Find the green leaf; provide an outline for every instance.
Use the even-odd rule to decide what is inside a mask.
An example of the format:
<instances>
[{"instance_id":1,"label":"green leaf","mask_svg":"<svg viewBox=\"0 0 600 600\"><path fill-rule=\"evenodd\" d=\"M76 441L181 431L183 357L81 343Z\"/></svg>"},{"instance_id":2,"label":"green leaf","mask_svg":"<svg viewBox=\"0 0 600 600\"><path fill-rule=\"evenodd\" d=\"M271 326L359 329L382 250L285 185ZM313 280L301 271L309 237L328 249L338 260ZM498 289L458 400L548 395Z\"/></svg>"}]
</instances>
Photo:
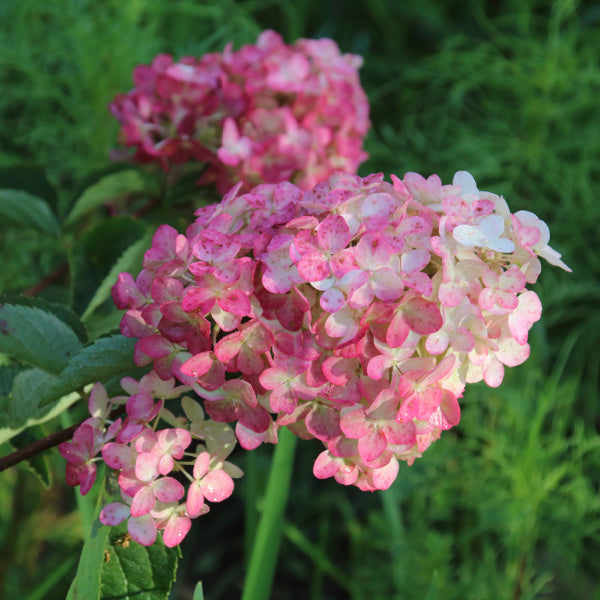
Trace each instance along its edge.
<instances>
[{"instance_id":1,"label":"green leaf","mask_svg":"<svg viewBox=\"0 0 600 600\"><path fill-rule=\"evenodd\" d=\"M84 321L110 296L111 290L121 272L128 272L137 273L141 268L144 255L151 243L153 233L149 231L142 238L135 242L125 250L113 265L109 272L100 285L84 311L82 317Z\"/></svg>"},{"instance_id":2,"label":"green leaf","mask_svg":"<svg viewBox=\"0 0 600 600\"><path fill-rule=\"evenodd\" d=\"M89 316L86 321L86 326L91 340L110 334L114 334L118 333L123 316L123 311L117 310L116 308L108 313L98 311Z\"/></svg>"},{"instance_id":3,"label":"green leaf","mask_svg":"<svg viewBox=\"0 0 600 600\"><path fill-rule=\"evenodd\" d=\"M108 285L106 280L114 267L131 245L143 239L147 232L146 224L128 217L115 217L101 222L84 233L74 246L71 252L70 260L72 279L72 307L79 314L84 312L96 295L99 287Z\"/></svg>"},{"instance_id":4,"label":"green leaf","mask_svg":"<svg viewBox=\"0 0 600 600\"><path fill-rule=\"evenodd\" d=\"M78 400L81 395L73 390L78 390L91 383L122 377L138 370L133 359L133 350L136 340L119 335L101 338L74 355L59 377L37 368L27 369L16 374L10 373L12 380L12 389L9 395L0 399L0 443L9 440L25 429L52 419Z\"/></svg>"},{"instance_id":5,"label":"green leaf","mask_svg":"<svg viewBox=\"0 0 600 600\"><path fill-rule=\"evenodd\" d=\"M5 225L16 225L28 228L32 228L51 235L58 235L60 232L60 226L48 203L42 199L23 191L11 189L0 189L0 221Z\"/></svg>"},{"instance_id":6,"label":"green leaf","mask_svg":"<svg viewBox=\"0 0 600 600\"><path fill-rule=\"evenodd\" d=\"M44 572L48 573L37 585L33 591L23 598L23 600L43 600L47 598L52 597L52 593L56 591L61 581L76 565L76 557L71 556L62 560L56 560L57 566L44 564Z\"/></svg>"},{"instance_id":7,"label":"green leaf","mask_svg":"<svg viewBox=\"0 0 600 600\"><path fill-rule=\"evenodd\" d=\"M284 527L284 534L288 540L292 542L307 558L309 558L318 569L328 576L347 592L348 597L356 596L353 592L353 584L352 577L347 573L336 565L329 557L323 548L311 542L307 536L297 527L291 524L286 524Z\"/></svg>"},{"instance_id":8,"label":"green leaf","mask_svg":"<svg viewBox=\"0 0 600 600\"><path fill-rule=\"evenodd\" d=\"M58 415L81 397L76 391L91 383L122 377L138 370L133 359L133 350L136 340L119 335L99 339L72 357L68 365L60 375L56 376L37 368L27 369L16 374L13 378L12 389L8 397L0 398L0 443L8 440L27 428L47 421Z\"/></svg>"},{"instance_id":9,"label":"green leaf","mask_svg":"<svg viewBox=\"0 0 600 600\"><path fill-rule=\"evenodd\" d=\"M119 335L99 339L84 348L75 356L71 360L66 368L40 399L40 407L45 406L59 398L68 392L81 388L88 384L126 375L137 368L133 359L135 339Z\"/></svg>"},{"instance_id":10,"label":"green leaf","mask_svg":"<svg viewBox=\"0 0 600 600\"><path fill-rule=\"evenodd\" d=\"M429 590L427 595L426 600L437 600L438 596L438 572L439 571L435 570L432 577Z\"/></svg>"},{"instance_id":11,"label":"green leaf","mask_svg":"<svg viewBox=\"0 0 600 600\"><path fill-rule=\"evenodd\" d=\"M4 398L0 398L0 443L4 442L13 437L28 427L43 423L57 416L80 398L78 393L67 394L60 398L53 405L41 406L40 401L58 381L57 377L37 368L33 368L22 371L16 375L10 395Z\"/></svg>"},{"instance_id":12,"label":"green leaf","mask_svg":"<svg viewBox=\"0 0 600 600\"><path fill-rule=\"evenodd\" d=\"M82 347L81 342L74 330L54 312L49 312L47 308L48 304L37 301L24 302L7 297L0 297L0 352L4 352L12 357L40 368L50 373L58 374L65 368L69 361Z\"/></svg>"},{"instance_id":13,"label":"green leaf","mask_svg":"<svg viewBox=\"0 0 600 600\"><path fill-rule=\"evenodd\" d=\"M62 304L51 303L40 298L31 298L23 296L6 294L0 296L0 304L7 303L14 305L39 308L54 315L70 327L76 334L82 344L85 344L88 340L88 338L85 326L78 316Z\"/></svg>"},{"instance_id":14,"label":"green leaf","mask_svg":"<svg viewBox=\"0 0 600 600\"><path fill-rule=\"evenodd\" d=\"M127 525L124 523L116 527L111 528L109 536L106 541L104 557L101 570L100 593L99 600L125 600L136 597L146 600L167 600L175 576L179 555L179 549L165 547L160 534L153 546L145 547L130 539L127 533Z\"/></svg>"},{"instance_id":15,"label":"green leaf","mask_svg":"<svg viewBox=\"0 0 600 600\"><path fill-rule=\"evenodd\" d=\"M58 213L57 195L56 191L48 179L44 168L38 165L33 165L28 163L27 163L0 168L0 188L4 188L20 190L45 200L49 205L54 213Z\"/></svg>"},{"instance_id":16,"label":"green leaf","mask_svg":"<svg viewBox=\"0 0 600 600\"><path fill-rule=\"evenodd\" d=\"M193 598L192 600L204 600L202 582L198 582L195 587L194 591Z\"/></svg>"},{"instance_id":17,"label":"green leaf","mask_svg":"<svg viewBox=\"0 0 600 600\"><path fill-rule=\"evenodd\" d=\"M69 590L66 600L100 600L100 593L101 572L105 556L105 548L108 542L109 527L103 525L95 518L90 532L84 536L84 543L76 575ZM95 514L99 514L101 508L105 502L105 495L101 492L98 497Z\"/></svg>"},{"instance_id":18,"label":"green leaf","mask_svg":"<svg viewBox=\"0 0 600 600\"><path fill-rule=\"evenodd\" d=\"M83 192L76 201L65 221L65 225L70 225L86 214L108 201L128 193L148 191L151 187L147 178L142 175L137 169L127 169L106 176L87 188Z\"/></svg>"},{"instance_id":19,"label":"green leaf","mask_svg":"<svg viewBox=\"0 0 600 600\"><path fill-rule=\"evenodd\" d=\"M8 366L4 365L0 367L0 398L8 396L12 389L14 380L16 376L22 369L21 367L13 366Z\"/></svg>"},{"instance_id":20,"label":"green leaf","mask_svg":"<svg viewBox=\"0 0 600 600\"><path fill-rule=\"evenodd\" d=\"M281 542L282 528L285 513L285 509L289 495L297 438L285 427L280 430L278 443L275 448L265 494L264 510L259 521L250 557L245 580L242 600L266 600L271 597L274 576Z\"/></svg>"}]
</instances>

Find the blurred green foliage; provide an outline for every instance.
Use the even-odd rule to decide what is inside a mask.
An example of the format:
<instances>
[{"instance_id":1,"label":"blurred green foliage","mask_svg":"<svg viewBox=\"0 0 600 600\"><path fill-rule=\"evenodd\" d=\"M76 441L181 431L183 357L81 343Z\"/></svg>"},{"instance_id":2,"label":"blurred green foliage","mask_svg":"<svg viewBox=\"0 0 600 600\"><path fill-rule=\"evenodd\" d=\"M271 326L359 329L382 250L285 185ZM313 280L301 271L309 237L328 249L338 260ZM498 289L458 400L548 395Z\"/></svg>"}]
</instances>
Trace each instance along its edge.
<instances>
[{"instance_id":1,"label":"blurred green foliage","mask_svg":"<svg viewBox=\"0 0 600 600\"><path fill-rule=\"evenodd\" d=\"M432 598L443 599L600 599L597 559L600 554L600 354L595 343L600 335L600 206L595 188L600 177L600 2L586 1L497 0L398 2L379 0L155 0L62 0L4 0L0 5L0 184L45 197L64 215L83 179L93 170L106 167L119 128L106 107L114 95L130 89L132 69L160 52L195 55L253 41L263 28L275 28L290 42L299 37L331 37L347 52L363 54L362 82L371 101L373 128L366 145L371 158L361 171L439 173L446 182L455 170L468 169L483 188L504 194L512 210L533 210L550 225L553 245L575 271L571 275L546 268L537 287L545 313L531 334L532 359L512 372L498 391L479 385L466 389L462 420L410 468L403 466L396 484L386 494L368 494L312 478L311 465L319 446L303 443L299 449L273 598L352 599ZM73 493L59 484L45 491L28 471L16 469L0 474L0 597L32 600L63 598L76 568L83 532ZM232 499L201 519L186 542L173 598L189 599L199 578L209 600L238 598L243 577L244 491L253 497L246 482ZM1 291L19 292L36 283L84 243L4 226L0 237ZM270 448L260 448L251 456L259 473L268 474ZM43 291L45 299L69 301L63 279ZM63 464L55 451L50 462L56 479L63 481Z\"/></svg>"}]
</instances>

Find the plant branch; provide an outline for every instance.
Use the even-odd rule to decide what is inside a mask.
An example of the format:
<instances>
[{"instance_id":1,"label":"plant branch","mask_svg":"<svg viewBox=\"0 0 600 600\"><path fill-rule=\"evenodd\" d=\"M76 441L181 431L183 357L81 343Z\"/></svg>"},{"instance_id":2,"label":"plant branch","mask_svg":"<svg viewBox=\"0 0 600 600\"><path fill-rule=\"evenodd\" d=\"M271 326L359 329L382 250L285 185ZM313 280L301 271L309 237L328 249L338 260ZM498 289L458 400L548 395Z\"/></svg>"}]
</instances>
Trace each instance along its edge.
<instances>
[{"instance_id":1,"label":"plant branch","mask_svg":"<svg viewBox=\"0 0 600 600\"><path fill-rule=\"evenodd\" d=\"M159 196L154 197L148 202L135 211L131 213L132 218L138 219L149 213L156 207L161 205L163 201L163 197Z\"/></svg>"},{"instance_id":2,"label":"plant branch","mask_svg":"<svg viewBox=\"0 0 600 600\"><path fill-rule=\"evenodd\" d=\"M21 295L28 297L34 297L49 285L55 282L68 273L69 267L68 261L64 261L56 268L41 279L35 284L24 291Z\"/></svg>"},{"instance_id":3,"label":"plant branch","mask_svg":"<svg viewBox=\"0 0 600 600\"><path fill-rule=\"evenodd\" d=\"M63 442L70 440L75 430L82 424L78 423L68 428L47 436L16 450L0 459L0 472L36 455Z\"/></svg>"}]
</instances>

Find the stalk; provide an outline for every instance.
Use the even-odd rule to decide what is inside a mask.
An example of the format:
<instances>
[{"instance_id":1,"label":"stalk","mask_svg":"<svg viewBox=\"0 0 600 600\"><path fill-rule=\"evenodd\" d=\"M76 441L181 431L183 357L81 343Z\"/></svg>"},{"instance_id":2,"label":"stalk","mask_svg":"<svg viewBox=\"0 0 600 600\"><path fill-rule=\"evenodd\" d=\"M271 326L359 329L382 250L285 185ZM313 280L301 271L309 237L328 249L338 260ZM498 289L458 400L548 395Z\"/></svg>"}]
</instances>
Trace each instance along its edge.
<instances>
[{"instance_id":1,"label":"stalk","mask_svg":"<svg viewBox=\"0 0 600 600\"><path fill-rule=\"evenodd\" d=\"M289 494L297 438L283 427L279 432L279 440L276 446L269 475L264 501L264 508L258 525L246 576L242 600L268 600L271 596L273 581L282 535L283 518Z\"/></svg>"}]
</instances>

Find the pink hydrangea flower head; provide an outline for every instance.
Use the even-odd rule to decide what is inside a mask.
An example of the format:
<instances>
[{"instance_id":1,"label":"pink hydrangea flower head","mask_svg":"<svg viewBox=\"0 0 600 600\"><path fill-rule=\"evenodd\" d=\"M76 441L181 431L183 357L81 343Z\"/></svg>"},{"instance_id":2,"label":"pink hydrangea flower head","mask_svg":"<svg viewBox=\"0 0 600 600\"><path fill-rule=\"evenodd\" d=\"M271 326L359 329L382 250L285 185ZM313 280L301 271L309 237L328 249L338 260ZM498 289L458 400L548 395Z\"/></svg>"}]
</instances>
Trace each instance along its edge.
<instances>
[{"instance_id":1,"label":"pink hydrangea flower head","mask_svg":"<svg viewBox=\"0 0 600 600\"><path fill-rule=\"evenodd\" d=\"M136 364L152 367L139 381L125 377L121 383L128 396L109 398L101 386L94 387L89 402L90 418L60 450L67 460L68 481L87 491L93 480L97 453L117 472L123 502L108 505L101 515L102 522L112 524L126 520L133 539L150 545L160 531L167 546L177 545L189 531L192 520L231 495L240 470L227 460L237 442L246 450L277 441L278 429L285 426L301 439L318 439L325 449L315 460L313 474L367 491L388 489L398 474L401 461L412 464L443 432L460 424L460 400L468 383L483 381L492 388L501 384L506 367L521 365L529 356L528 334L543 310L537 294L527 287L540 275L540 256L568 270L548 244L547 226L526 210L513 215L503 197L479 190L473 177L463 170L446 186L438 176L423 177L413 172L387 183L379 173L364 178L340 171L306 192L292 182L262 184L240 195L241 185L234 187L217 206L200 209L184 235L165 225L158 230L139 277L121 275L114 289L115 302L125 311L121 333L136 338ZM272 87L293 95L299 81L309 85L315 65L336 65L343 79L356 68L329 43L297 45L306 52L301 58L273 32L266 32L256 44L236 52L230 49L204 66L260 74L236 94L253 93L263 112L270 107ZM143 88L196 95L195 85L204 86L208 103L211 76L194 80L197 63L192 59L180 65L165 57L137 75ZM232 116L227 122L225 163L244 164L243 136L254 139ZM113 419L113 409L128 413L123 421ZM240 115L245 109L243 99L231 104ZM322 130L332 127L313 113ZM183 394L180 407L166 408ZM255 126L264 115L248 117Z\"/></svg>"},{"instance_id":2,"label":"pink hydrangea flower head","mask_svg":"<svg viewBox=\"0 0 600 600\"><path fill-rule=\"evenodd\" d=\"M363 60L356 55L342 54L332 40L299 40L296 44L286 45L279 34L265 30L254 45L247 45L234 52L229 45L222 53L207 54L199 59L184 57L178 63L169 55L158 55L150 66L138 66L134 72L134 89L115 98L109 107L121 124L120 140L123 145L134 149L133 159L142 162L158 162L165 170L176 164L193 160L206 163L209 167L200 182L214 182L222 194L237 182L242 180L245 190L260 183L291 181L307 190L337 171L355 172L367 156L361 145L369 128L368 103L357 74Z\"/></svg>"}]
</instances>

